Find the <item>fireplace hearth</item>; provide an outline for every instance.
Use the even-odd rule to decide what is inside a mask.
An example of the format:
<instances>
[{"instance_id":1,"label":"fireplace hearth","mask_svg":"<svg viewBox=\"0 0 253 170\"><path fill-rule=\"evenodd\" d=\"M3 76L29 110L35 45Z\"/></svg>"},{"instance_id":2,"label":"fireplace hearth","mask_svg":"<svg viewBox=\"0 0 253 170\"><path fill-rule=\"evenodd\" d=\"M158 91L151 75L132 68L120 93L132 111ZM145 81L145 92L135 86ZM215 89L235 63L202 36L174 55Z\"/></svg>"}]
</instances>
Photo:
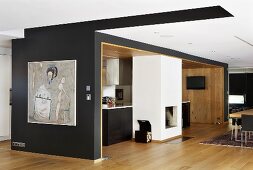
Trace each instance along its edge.
<instances>
[{"instance_id":1,"label":"fireplace hearth","mask_svg":"<svg viewBox=\"0 0 253 170\"><path fill-rule=\"evenodd\" d=\"M165 127L168 128L177 127L177 112L176 114L177 110L177 107L175 106L168 106L170 107L165 107Z\"/></svg>"}]
</instances>

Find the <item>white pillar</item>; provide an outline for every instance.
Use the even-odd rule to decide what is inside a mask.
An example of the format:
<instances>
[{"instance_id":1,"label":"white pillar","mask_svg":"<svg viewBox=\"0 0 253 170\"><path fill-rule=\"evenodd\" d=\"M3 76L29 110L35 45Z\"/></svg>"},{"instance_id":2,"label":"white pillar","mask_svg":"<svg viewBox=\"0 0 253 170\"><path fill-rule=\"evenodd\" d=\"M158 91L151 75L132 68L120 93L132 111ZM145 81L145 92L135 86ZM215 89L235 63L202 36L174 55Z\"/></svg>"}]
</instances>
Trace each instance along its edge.
<instances>
[{"instance_id":1,"label":"white pillar","mask_svg":"<svg viewBox=\"0 0 253 170\"><path fill-rule=\"evenodd\" d=\"M176 136L181 135L182 133L182 105L182 61L183 60L165 56L154 55L156 56L137 56L133 58L133 130L138 130L139 126L137 120L149 120L151 124L152 128L152 136L154 140L162 140ZM165 107L169 106L174 106L177 119L177 126L175 127L166 129L165 124Z\"/></svg>"}]
</instances>

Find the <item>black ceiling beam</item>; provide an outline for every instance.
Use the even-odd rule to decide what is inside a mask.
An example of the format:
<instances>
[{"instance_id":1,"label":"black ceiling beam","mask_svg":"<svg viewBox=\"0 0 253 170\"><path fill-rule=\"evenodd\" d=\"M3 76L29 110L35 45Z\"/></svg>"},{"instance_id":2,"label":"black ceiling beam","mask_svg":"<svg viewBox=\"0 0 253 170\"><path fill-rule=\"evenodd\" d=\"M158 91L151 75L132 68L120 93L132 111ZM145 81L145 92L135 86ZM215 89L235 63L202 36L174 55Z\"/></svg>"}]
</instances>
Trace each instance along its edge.
<instances>
[{"instance_id":1,"label":"black ceiling beam","mask_svg":"<svg viewBox=\"0 0 253 170\"><path fill-rule=\"evenodd\" d=\"M64 24L51 26L39 27L35 28L25 29L25 37L27 38L33 35L33 30L39 31L37 30L45 31L50 28L51 29L65 28L73 26L79 26L77 27L83 26L93 31L98 30L111 29L129 27L140 26L171 23L181 22L201 20L212 19L218 18L233 17L234 16L220 6L210 6L212 7L207 7L190 9L175 11L166 12L149 14L132 16L115 18L98 20L89 21L73 23L69 24Z\"/></svg>"},{"instance_id":2,"label":"black ceiling beam","mask_svg":"<svg viewBox=\"0 0 253 170\"><path fill-rule=\"evenodd\" d=\"M96 29L109 29L127 27L140 26L149 25L162 24L169 23L182 22L191 21L202 20L220 18L229 17L233 17L233 15L220 6L212 6L210 7L197 8L191 9L183 10L167 12L150 14L133 16L116 18L99 20L91 21L89 21L93 23L93 22L97 23L95 24L96 26L99 22L99 28Z\"/></svg>"}]
</instances>

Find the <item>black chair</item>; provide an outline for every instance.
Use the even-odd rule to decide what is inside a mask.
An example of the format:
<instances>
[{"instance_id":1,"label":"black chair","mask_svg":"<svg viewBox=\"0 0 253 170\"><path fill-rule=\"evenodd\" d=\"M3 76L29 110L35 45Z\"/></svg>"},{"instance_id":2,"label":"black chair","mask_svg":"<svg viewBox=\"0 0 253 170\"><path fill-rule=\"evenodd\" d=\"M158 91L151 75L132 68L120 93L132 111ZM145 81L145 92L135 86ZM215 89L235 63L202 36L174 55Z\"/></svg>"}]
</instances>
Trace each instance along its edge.
<instances>
[{"instance_id":1,"label":"black chair","mask_svg":"<svg viewBox=\"0 0 253 170\"><path fill-rule=\"evenodd\" d=\"M242 119L242 123L241 127L242 125L241 132L241 148L243 145L243 143L244 141L246 145L248 141L247 140L247 136L250 135L251 132L252 134L253 130L253 115L244 115L244 113L241 117ZM245 139L243 142L243 138L245 135Z\"/></svg>"}]
</instances>

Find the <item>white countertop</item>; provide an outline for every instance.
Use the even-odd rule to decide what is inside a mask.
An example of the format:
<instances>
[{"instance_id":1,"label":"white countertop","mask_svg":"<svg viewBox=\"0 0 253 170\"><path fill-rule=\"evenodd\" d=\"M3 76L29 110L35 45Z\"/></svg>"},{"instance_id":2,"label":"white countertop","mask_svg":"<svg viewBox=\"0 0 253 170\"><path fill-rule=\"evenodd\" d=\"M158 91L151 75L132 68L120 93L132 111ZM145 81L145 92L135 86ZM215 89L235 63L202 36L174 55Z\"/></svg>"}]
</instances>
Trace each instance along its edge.
<instances>
[{"instance_id":1,"label":"white countertop","mask_svg":"<svg viewBox=\"0 0 253 170\"><path fill-rule=\"evenodd\" d=\"M106 106L108 105L103 104L102 107L102 109L108 109L106 110L113 109L118 109L125 108L134 107L131 105L117 106L111 107ZM188 103L191 101L182 101L182 103Z\"/></svg>"},{"instance_id":2,"label":"white countertop","mask_svg":"<svg viewBox=\"0 0 253 170\"><path fill-rule=\"evenodd\" d=\"M102 109L108 109L106 110L115 109L128 108L133 106L122 106L108 107L106 104L105 106L103 105Z\"/></svg>"}]
</instances>

